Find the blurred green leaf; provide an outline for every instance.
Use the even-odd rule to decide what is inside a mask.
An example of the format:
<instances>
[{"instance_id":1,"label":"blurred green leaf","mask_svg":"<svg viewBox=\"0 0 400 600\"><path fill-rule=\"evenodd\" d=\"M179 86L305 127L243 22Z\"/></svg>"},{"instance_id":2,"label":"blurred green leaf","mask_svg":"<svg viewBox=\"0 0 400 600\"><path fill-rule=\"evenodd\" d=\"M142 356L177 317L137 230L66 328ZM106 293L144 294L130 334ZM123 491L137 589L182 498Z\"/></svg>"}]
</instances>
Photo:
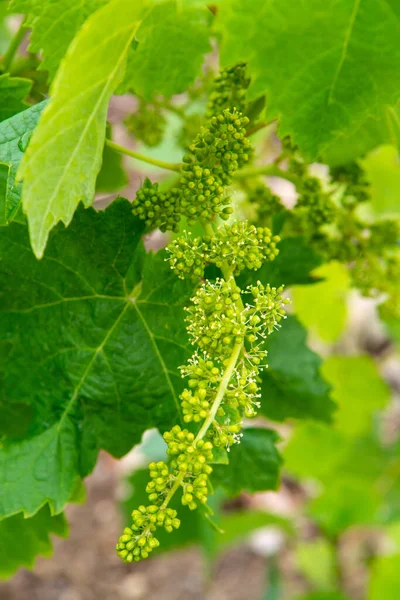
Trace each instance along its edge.
<instances>
[{"instance_id":1,"label":"blurred green leaf","mask_svg":"<svg viewBox=\"0 0 400 600\"><path fill-rule=\"evenodd\" d=\"M296 545L295 552L295 559L298 567L311 585L320 590L329 590L333 588L335 584L334 550L331 544L326 539L320 538L313 541L305 542L300 542Z\"/></svg>"},{"instance_id":2,"label":"blurred green leaf","mask_svg":"<svg viewBox=\"0 0 400 600\"><path fill-rule=\"evenodd\" d=\"M377 522L378 510L380 503L379 494L370 486L369 482L364 483L351 480L343 480L333 479L325 488L321 495L312 501L310 507L310 513L319 524L323 530L331 536L336 536L351 526L360 525L369 525Z\"/></svg>"},{"instance_id":3,"label":"blurred green leaf","mask_svg":"<svg viewBox=\"0 0 400 600\"><path fill-rule=\"evenodd\" d=\"M368 593L367 600L394 600L400 597L400 553L392 556L382 556L375 560L372 569Z\"/></svg>"},{"instance_id":4,"label":"blurred green leaf","mask_svg":"<svg viewBox=\"0 0 400 600\"><path fill-rule=\"evenodd\" d=\"M293 287L293 300L295 312L301 322L313 332L318 334L324 341L331 342L335 341L343 331L347 319L346 297L349 290L349 276L345 266L336 262L331 262L314 271L314 275L325 279L311 287Z\"/></svg>"},{"instance_id":5,"label":"blurred green leaf","mask_svg":"<svg viewBox=\"0 0 400 600\"><path fill-rule=\"evenodd\" d=\"M294 526L289 519L272 513L251 510L247 511L231 511L222 515L218 523L224 533L216 538L216 551L219 552L232 545L241 542L253 532L260 528L271 527L278 528L291 537L295 533Z\"/></svg>"},{"instance_id":6,"label":"blurred green leaf","mask_svg":"<svg viewBox=\"0 0 400 600\"><path fill-rule=\"evenodd\" d=\"M343 459L347 446L342 434L331 427L317 423L301 423L295 429L288 443L285 447L283 452L285 464L285 468L291 473L299 477L308 478L315 478L324 480L325 476L330 476L336 469Z\"/></svg>"},{"instance_id":7,"label":"blurred green leaf","mask_svg":"<svg viewBox=\"0 0 400 600\"><path fill-rule=\"evenodd\" d=\"M400 169L399 152L398 147L391 145L382 145L377 148L366 156L361 163L366 172L367 179L370 183L371 205L375 213L380 216L400 213Z\"/></svg>"},{"instance_id":8,"label":"blurred green leaf","mask_svg":"<svg viewBox=\"0 0 400 600\"><path fill-rule=\"evenodd\" d=\"M336 429L350 436L357 436L370 430L372 416L378 409L382 409L387 405L390 395L390 390L379 374L372 358L368 356L331 356L323 363L322 372L326 379L332 386L332 395L338 407L335 417Z\"/></svg>"}]
</instances>

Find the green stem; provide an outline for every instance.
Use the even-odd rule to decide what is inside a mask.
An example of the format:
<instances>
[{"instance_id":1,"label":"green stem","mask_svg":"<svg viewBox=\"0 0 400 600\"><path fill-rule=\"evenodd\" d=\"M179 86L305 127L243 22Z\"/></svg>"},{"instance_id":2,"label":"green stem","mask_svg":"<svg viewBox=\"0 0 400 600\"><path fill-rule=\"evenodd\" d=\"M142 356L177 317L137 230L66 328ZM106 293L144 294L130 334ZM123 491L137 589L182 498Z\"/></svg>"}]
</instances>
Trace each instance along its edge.
<instances>
[{"instance_id":1,"label":"green stem","mask_svg":"<svg viewBox=\"0 0 400 600\"><path fill-rule=\"evenodd\" d=\"M171 499L179 487L180 485L187 473L186 471L182 471L177 477L172 487L169 491L167 495L160 508L160 510L164 510L168 505Z\"/></svg>"},{"instance_id":2,"label":"green stem","mask_svg":"<svg viewBox=\"0 0 400 600\"><path fill-rule=\"evenodd\" d=\"M208 416L196 436L192 444L193 447L195 448L198 441L204 438L209 428L214 420L219 407L224 397L240 354L243 348L243 341L235 345L223 376L219 385L215 399L212 405ZM160 508L162 510L166 509L171 499L180 486L187 474L187 471L180 472L162 504Z\"/></svg>"},{"instance_id":3,"label":"green stem","mask_svg":"<svg viewBox=\"0 0 400 600\"><path fill-rule=\"evenodd\" d=\"M7 50L3 58L3 67L5 72L9 72L12 63L15 55L19 47L25 36L27 28L26 23L26 18L22 20L22 21L18 29L13 37Z\"/></svg>"},{"instance_id":4,"label":"green stem","mask_svg":"<svg viewBox=\"0 0 400 600\"><path fill-rule=\"evenodd\" d=\"M232 353L221 381L215 399L207 417L197 435L193 443L195 445L197 441L201 440L205 435L214 420L219 407L224 397L240 354L243 347L243 341L242 341L234 346Z\"/></svg>"},{"instance_id":5,"label":"green stem","mask_svg":"<svg viewBox=\"0 0 400 600\"><path fill-rule=\"evenodd\" d=\"M36 69L40 62L38 58L34 55L30 55L26 56L22 56L13 61L13 65L9 73L13 76L18 76L32 70Z\"/></svg>"},{"instance_id":6,"label":"green stem","mask_svg":"<svg viewBox=\"0 0 400 600\"><path fill-rule=\"evenodd\" d=\"M251 167L238 171L234 176L235 179L240 179L252 177L260 175L266 175L279 177L286 180L290 181L295 184L298 182L298 178L295 176L281 169L275 164L270 164L265 166L255 167Z\"/></svg>"},{"instance_id":7,"label":"green stem","mask_svg":"<svg viewBox=\"0 0 400 600\"><path fill-rule=\"evenodd\" d=\"M179 172L181 169L181 163L173 163L167 162L146 156L130 149L115 143L108 139L105 140L106 145L115 150L121 153L136 159L161 168L173 171Z\"/></svg>"},{"instance_id":8,"label":"green stem","mask_svg":"<svg viewBox=\"0 0 400 600\"><path fill-rule=\"evenodd\" d=\"M251 136L262 129L268 126L270 124L266 122L260 122L255 125L247 130L246 135L246 137L250 137Z\"/></svg>"}]
</instances>

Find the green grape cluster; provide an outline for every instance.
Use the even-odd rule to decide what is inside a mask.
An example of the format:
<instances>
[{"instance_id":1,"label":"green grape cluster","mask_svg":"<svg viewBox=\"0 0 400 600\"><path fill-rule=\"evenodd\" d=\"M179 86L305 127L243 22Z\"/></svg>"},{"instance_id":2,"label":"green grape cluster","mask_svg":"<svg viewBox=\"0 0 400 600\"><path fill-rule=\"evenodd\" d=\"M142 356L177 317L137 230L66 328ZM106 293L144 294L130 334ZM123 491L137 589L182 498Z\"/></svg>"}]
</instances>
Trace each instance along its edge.
<instances>
[{"instance_id":1,"label":"green grape cluster","mask_svg":"<svg viewBox=\"0 0 400 600\"><path fill-rule=\"evenodd\" d=\"M177 275L181 279L187 278L197 280L204 276L204 272L206 260L205 253L205 246L203 240L198 237L193 237L184 232L183 236L177 238L166 248L170 255L168 259L171 269L175 270Z\"/></svg>"},{"instance_id":2,"label":"green grape cluster","mask_svg":"<svg viewBox=\"0 0 400 600\"><path fill-rule=\"evenodd\" d=\"M140 219L145 221L146 226L150 229L158 228L164 232L168 230L177 232L179 230L180 214L179 210L180 202L180 194L178 188L173 188L166 192L161 192L158 187L157 183L153 184L147 177L142 187L137 191L136 196L132 203L132 213Z\"/></svg>"},{"instance_id":3,"label":"green grape cluster","mask_svg":"<svg viewBox=\"0 0 400 600\"><path fill-rule=\"evenodd\" d=\"M223 219L227 220L232 212L230 200L225 194L225 188L231 183L234 172L248 163L251 153L251 144L247 138L245 129L248 119L235 111L226 110L217 117L212 118L208 127L202 128L189 148L189 153L183 158L182 175L176 187L166 192L160 192L157 185L146 180L143 186L139 189L133 202L133 213L146 223L148 228L177 231L182 216L186 217L189 224L193 224L198 219L211 220L216 214Z\"/></svg>"},{"instance_id":4,"label":"green grape cluster","mask_svg":"<svg viewBox=\"0 0 400 600\"><path fill-rule=\"evenodd\" d=\"M203 127L189 147L189 153L183 157L182 176L180 183L181 195L181 211L187 218L189 224L193 224L197 219L211 220L215 214L224 219L228 219L232 211L229 198L225 196L225 187L231 184L234 173L249 161L251 153L251 145L246 136L245 128L249 120L236 111L230 111L226 109L217 117L213 117L207 127Z\"/></svg>"},{"instance_id":5,"label":"green grape cluster","mask_svg":"<svg viewBox=\"0 0 400 600\"><path fill-rule=\"evenodd\" d=\"M301 223L302 227L307 227L311 233L323 226L332 223L335 219L337 213L337 209L335 204L328 194L323 192L320 181L314 177L305 177L301 184L301 192L296 204L296 208L293 212L296 221Z\"/></svg>"},{"instance_id":6,"label":"green grape cluster","mask_svg":"<svg viewBox=\"0 0 400 600\"><path fill-rule=\"evenodd\" d=\"M221 268L224 263L228 262L233 268L233 274L237 275L245 269L254 270L258 270L266 260L273 260L278 254L277 244L279 241L279 236L273 236L270 229L266 227L256 227L247 221L233 223L231 226L226 225L217 229L213 236L204 238L206 249L207 261L215 264Z\"/></svg>"},{"instance_id":7,"label":"green grape cluster","mask_svg":"<svg viewBox=\"0 0 400 600\"><path fill-rule=\"evenodd\" d=\"M240 288L223 279L217 279L215 283L206 282L198 291L193 300L192 306L187 309L189 313L188 321L188 331L192 344L209 354L216 354L220 356L230 356L233 346L241 341L245 334L246 327L241 318L240 310L237 305L240 295Z\"/></svg>"},{"instance_id":8,"label":"green grape cluster","mask_svg":"<svg viewBox=\"0 0 400 600\"><path fill-rule=\"evenodd\" d=\"M181 525L176 512L168 507L174 493L180 492L181 504L192 510L204 506L212 488L210 480L215 448L224 448L228 451L233 444L241 442L243 418L255 416L260 403L259 375L265 364L266 356L265 341L285 316L285 301L282 296L283 288L275 288L258 283L242 291L235 282L234 275L245 269L259 269L264 261L273 260L278 253L277 244L279 240L267 227L257 227L247 222L236 222L215 229L206 223L208 233L203 239L186 234L173 242L168 250L170 266L180 278L191 277L201 281L207 264L216 263L224 276L213 282L205 280L198 286L187 310L186 326L190 340L195 350L190 360L180 368L182 377L187 378L187 385L180 395L183 421L197 429L197 433L176 425L162 437L167 442L169 462L150 463L150 479L146 488L150 504L132 512L132 526L125 529L117 544L118 555L127 563L145 558L159 543L154 534L159 526L170 532ZM140 218L163 227L178 224L180 216L185 216L190 224L197 219L212 220L215 214L226 220L232 211L225 193L235 171L249 161L251 147L246 135L248 119L235 110L226 109L217 116L212 117L207 128L202 128L189 148L189 154L184 158L181 177L172 209L168 194L162 196L156 187L146 181L132 208Z\"/></svg>"},{"instance_id":9,"label":"green grape cluster","mask_svg":"<svg viewBox=\"0 0 400 600\"><path fill-rule=\"evenodd\" d=\"M198 279L204 276L204 269L207 264L214 264L220 268L227 262L232 268L235 276L245 269L256 270L260 268L263 262L273 260L280 253L276 245L280 240L279 236L273 236L270 229L266 227L256 227L246 221L221 226L211 235L206 236L202 239L198 237L193 238L186 233L172 242L167 249L170 255L168 259L171 267L181 279L187 278Z\"/></svg>"},{"instance_id":10,"label":"green grape cluster","mask_svg":"<svg viewBox=\"0 0 400 600\"><path fill-rule=\"evenodd\" d=\"M343 195L341 200L343 207L350 209L354 208L359 204L369 200L369 184L364 171L358 163L354 162L345 165L331 167L330 172L331 181L335 184L343 184L345 187L345 192Z\"/></svg>"},{"instance_id":11,"label":"green grape cluster","mask_svg":"<svg viewBox=\"0 0 400 600\"><path fill-rule=\"evenodd\" d=\"M271 191L271 189L264 184L260 183L248 191L247 199L250 204L255 208L257 216L257 223L270 226L272 225L272 218L276 215L280 214L286 210L279 197Z\"/></svg>"},{"instance_id":12,"label":"green grape cluster","mask_svg":"<svg viewBox=\"0 0 400 600\"><path fill-rule=\"evenodd\" d=\"M159 145L162 141L164 136L166 124L166 119L161 109L156 105L148 104L142 101L141 100L138 110L130 115L125 120L125 124L129 132L138 140L142 142L149 147L154 147Z\"/></svg>"},{"instance_id":13,"label":"green grape cluster","mask_svg":"<svg viewBox=\"0 0 400 600\"><path fill-rule=\"evenodd\" d=\"M151 552L159 546L159 540L152 534L159 527L163 527L168 533L180 527L180 521L175 510L154 505L142 506L132 512L132 523L130 527L126 527L120 537L116 548L119 555L126 563L137 562L148 557Z\"/></svg>"},{"instance_id":14,"label":"green grape cluster","mask_svg":"<svg viewBox=\"0 0 400 600\"><path fill-rule=\"evenodd\" d=\"M239 64L229 68L222 69L218 75L214 80L212 88L210 93L206 111L206 116L209 118L219 114L222 110L233 107L238 111L245 114L246 104L246 94L251 80L246 75L246 64Z\"/></svg>"},{"instance_id":15,"label":"green grape cluster","mask_svg":"<svg viewBox=\"0 0 400 600\"><path fill-rule=\"evenodd\" d=\"M180 396L183 420L199 427L196 434L177 425L163 435L168 447L169 464L162 461L150 464L150 479L146 488L150 504L132 512L133 525L125 529L117 544L118 555L126 562L137 561L147 557L153 548L159 545L154 533L158 526L169 532L180 525L176 512L168 508L169 501L177 491L181 491L181 504L193 510L205 504L212 487L209 478L212 473L213 451L216 447L228 449L235 443L240 443L243 418L255 416L260 403L259 374L264 367L267 354L264 345L266 337L280 326L280 322L285 316L285 305L288 301L282 298L283 287L277 289L257 283L242 292L231 274L225 279L218 279L214 282L206 281L198 287L187 310L187 329L191 342L196 348L192 358L181 369L181 373L189 382ZM272 260L276 254L276 239L272 238L270 230L238 223L226 226L202 240L195 238L195 254L205 261L212 248L217 262L221 261L222 270L233 274L238 264L235 253L225 252L223 260L216 248L225 248L230 236L233 250L245 250L240 260L250 268L260 265L262 258ZM174 267L180 276L186 268L184 256L188 248L177 240L174 244L173 259L182 262L184 268ZM245 296L250 296L250 302L242 303ZM247 236L247 245L238 243ZM197 267L204 270L204 262Z\"/></svg>"}]
</instances>

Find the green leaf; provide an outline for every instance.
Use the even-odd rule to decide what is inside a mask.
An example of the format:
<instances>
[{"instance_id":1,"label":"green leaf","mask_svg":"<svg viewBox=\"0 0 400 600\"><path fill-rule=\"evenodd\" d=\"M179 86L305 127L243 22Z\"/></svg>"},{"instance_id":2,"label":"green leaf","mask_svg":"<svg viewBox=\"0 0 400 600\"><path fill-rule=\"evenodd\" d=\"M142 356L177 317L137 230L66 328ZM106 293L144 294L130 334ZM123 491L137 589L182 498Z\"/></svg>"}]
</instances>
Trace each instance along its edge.
<instances>
[{"instance_id":1,"label":"green leaf","mask_svg":"<svg viewBox=\"0 0 400 600\"><path fill-rule=\"evenodd\" d=\"M331 427L318 423L301 423L295 429L288 443L285 447L284 452L285 468L291 473L301 478L316 478L323 481L332 476L338 469L348 448L342 434Z\"/></svg>"},{"instance_id":2,"label":"green leaf","mask_svg":"<svg viewBox=\"0 0 400 600\"><path fill-rule=\"evenodd\" d=\"M329 396L330 388L321 376L320 371L321 360L319 356L308 348L306 344L306 332L294 316L289 316L282 324L282 329L270 336L267 343L268 355L267 359L268 367L262 374L262 389L261 412L268 418L280 421L289 418L308 418L325 421L330 421L335 406Z\"/></svg>"},{"instance_id":3,"label":"green leaf","mask_svg":"<svg viewBox=\"0 0 400 600\"><path fill-rule=\"evenodd\" d=\"M318 334L324 341L331 342L335 341L343 331L347 316L346 298L349 287L349 275L346 267L338 262L331 262L314 271L314 275L325 279L312 287L294 287L293 292L293 301L296 314L302 323L313 332Z\"/></svg>"},{"instance_id":4,"label":"green leaf","mask_svg":"<svg viewBox=\"0 0 400 600\"><path fill-rule=\"evenodd\" d=\"M61 537L68 537L68 526L63 514L51 517L48 506L44 506L33 518L25 519L21 513L0 521L0 579L6 579L10 577L21 567L32 568L36 557L40 555L48 557L52 555L53 549L49 534L55 534Z\"/></svg>"},{"instance_id":5,"label":"green leaf","mask_svg":"<svg viewBox=\"0 0 400 600\"><path fill-rule=\"evenodd\" d=\"M351 135L347 137L344 145L343 139L339 138L328 147L325 153L325 159L328 165L339 165L346 164L356 159L358 159L378 146L384 144L391 144L398 147L400 140L400 108L398 103L396 107L392 106L382 107L377 118L375 115L369 118Z\"/></svg>"},{"instance_id":6,"label":"green leaf","mask_svg":"<svg viewBox=\"0 0 400 600\"><path fill-rule=\"evenodd\" d=\"M120 190L127 185L129 179L123 167L122 156L120 153L111 148L106 143L103 150L102 165L96 181L96 192L114 192ZM111 139L111 128L107 127L106 137Z\"/></svg>"},{"instance_id":7,"label":"green leaf","mask_svg":"<svg viewBox=\"0 0 400 600\"><path fill-rule=\"evenodd\" d=\"M400 593L400 553L392 556L382 556L377 558L373 563L372 571L367 599L370 600L386 600L398 598Z\"/></svg>"},{"instance_id":8,"label":"green leaf","mask_svg":"<svg viewBox=\"0 0 400 600\"><path fill-rule=\"evenodd\" d=\"M393 488L392 468L399 462L396 448L387 447L383 448L377 439L371 435L357 439L346 436L340 431L322 424L306 423L301 423L296 428L284 450L285 466L289 473L305 479L317 479L322 483L329 486L332 481L338 482L343 479L374 487L385 490L388 486ZM389 515L386 509L386 517Z\"/></svg>"},{"instance_id":9,"label":"green leaf","mask_svg":"<svg viewBox=\"0 0 400 600\"><path fill-rule=\"evenodd\" d=\"M10 77L7 73L0 76L0 121L3 121L9 118L15 114L22 111L27 108L28 105L25 100L31 88L32 84L32 80L16 77Z\"/></svg>"},{"instance_id":10,"label":"green leaf","mask_svg":"<svg viewBox=\"0 0 400 600\"><path fill-rule=\"evenodd\" d=\"M204 55L211 50L209 41L208 18L210 14L205 6L194 8L185 6L183 3L173 0L156 5L140 27L137 34L138 48L130 50L126 75L119 92L124 93L131 90L149 101L156 94L161 94L168 97L178 93L184 92L200 73Z\"/></svg>"},{"instance_id":11,"label":"green leaf","mask_svg":"<svg viewBox=\"0 0 400 600\"><path fill-rule=\"evenodd\" d=\"M68 225L80 200L87 206L93 202L96 178L100 169L105 136L106 118L109 99L123 76L128 49L140 23L143 1L133 3L129 0L114 0L89 18L72 43L52 86L51 93L52 98L42 117L20 166L19 176L24 179L23 200L24 211L28 218L32 246L37 257L42 257L50 230L60 221Z\"/></svg>"},{"instance_id":12,"label":"green leaf","mask_svg":"<svg viewBox=\"0 0 400 600\"><path fill-rule=\"evenodd\" d=\"M328 0L322 4L320 0L294 3L290 0L253 0L250 11L247 0L223 0L218 11L218 25L223 35L222 60L225 66L247 61L252 79L252 98L267 92L269 118L280 117L280 136L291 135L294 141L310 159L315 159L338 140L344 149L348 138L362 137L373 121L381 118L387 107L394 107L399 99L400 79L400 49L398 42L400 31L400 16L396 4L387 0Z\"/></svg>"},{"instance_id":13,"label":"green leaf","mask_svg":"<svg viewBox=\"0 0 400 600\"><path fill-rule=\"evenodd\" d=\"M384 408L388 403L390 396L390 390L379 374L372 358L368 356L332 356L325 361L322 368L323 375L333 387L332 395L338 406L338 410L335 416L336 429L348 436L358 436L371 430L372 415L377 411Z\"/></svg>"},{"instance_id":14,"label":"green leaf","mask_svg":"<svg viewBox=\"0 0 400 600\"><path fill-rule=\"evenodd\" d=\"M370 183L371 204L375 214L380 216L400 213L400 165L398 148L391 145L382 145L377 148L362 160L361 163L366 172L367 179Z\"/></svg>"},{"instance_id":15,"label":"green leaf","mask_svg":"<svg viewBox=\"0 0 400 600\"><path fill-rule=\"evenodd\" d=\"M334 588L335 580L334 557L334 553L332 545L326 539L320 538L312 541L302 542L298 543L295 550L295 559L298 567L311 585L320 590L328 590Z\"/></svg>"},{"instance_id":16,"label":"green leaf","mask_svg":"<svg viewBox=\"0 0 400 600\"><path fill-rule=\"evenodd\" d=\"M361 482L343 479L343 480L334 479L326 487L322 494L311 503L310 508L310 512L313 517L320 525L325 532L332 536L335 536L350 527L356 525L367 525L374 524L377 519L377 512L380 504L377 492L370 486L369 482Z\"/></svg>"},{"instance_id":17,"label":"green leaf","mask_svg":"<svg viewBox=\"0 0 400 600\"><path fill-rule=\"evenodd\" d=\"M90 15L111 0L81 0L74 2L67 0L52 0L51 2L43 0L12 0L10 4L10 11L19 12L29 15L27 23L32 29L29 48L30 52L35 53L42 52L43 59L39 67L40 70L48 70L50 79L53 79L61 61L65 55L70 44L79 30Z\"/></svg>"},{"instance_id":18,"label":"green leaf","mask_svg":"<svg viewBox=\"0 0 400 600\"><path fill-rule=\"evenodd\" d=\"M241 542L248 537L250 533L258 529L266 527L271 527L278 528L288 535L294 535L294 529L292 523L287 519L279 515L262 511L243 511L229 512L225 515L222 515L218 522L219 527L223 530L223 534L216 536L215 542L216 544L215 552L217 553L222 551L228 547Z\"/></svg>"},{"instance_id":19,"label":"green leaf","mask_svg":"<svg viewBox=\"0 0 400 600\"><path fill-rule=\"evenodd\" d=\"M16 183L16 173L30 139L31 135L39 120L42 111L48 101L44 101L0 123L0 162L2 172L1 177L0 190L0 225L4 225L15 216L20 204L22 187L21 182ZM8 180L5 185L4 179Z\"/></svg>"},{"instance_id":20,"label":"green leaf","mask_svg":"<svg viewBox=\"0 0 400 600\"><path fill-rule=\"evenodd\" d=\"M93 468L99 448L103 448L115 456L121 456L137 443L146 429L157 426L163 431L175 424L179 411L178 396L184 384L177 367L185 363L189 355L183 308L192 292L190 286L175 277L165 260L166 252L146 255L140 240L142 229L132 215L130 202L120 199L113 203L103 212L80 208L68 230L60 224L52 234L44 258L38 262L31 250L26 227L15 222L0 230L0 339L12 343L0 370L0 388L8 402L29 403L34 410L29 437L20 443L7 439L0 455L0 518L22 511L31 516L47 501L55 514L62 510L78 480Z\"/></svg>"},{"instance_id":21,"label":"green leaf","mask_svg":"<svg viewBox=\"0 0 400 600\"><path fill-rule=\"evenodd\" d=\"M246 428L240 444L234 445L229 454L229 465L214 465L212 479L214 484L222 485L230 495L236 495L243 491L252 492L277 489L279 482L279 474L281 462L280 456L276 449L275 444L280 438L274 430L255 428Z\"/></svg>"}]
</instances>

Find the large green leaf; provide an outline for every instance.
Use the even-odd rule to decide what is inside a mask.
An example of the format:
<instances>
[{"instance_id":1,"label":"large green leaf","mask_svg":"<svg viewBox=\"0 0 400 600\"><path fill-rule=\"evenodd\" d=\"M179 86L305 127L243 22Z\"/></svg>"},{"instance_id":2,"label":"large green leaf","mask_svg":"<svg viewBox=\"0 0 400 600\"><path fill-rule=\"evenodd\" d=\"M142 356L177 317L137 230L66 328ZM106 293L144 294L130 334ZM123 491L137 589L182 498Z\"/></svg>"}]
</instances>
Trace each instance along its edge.
<instances>
[{"instance_id":1,"label":"large green leaf","mask_svg":"<svg viewBox=\"0 0 400 600\"><path fill-rule=\"evenodd\" d=\"M65 55L69 46L79 29L91 14L111 0L76 0L72 2L68 0L11 0L10 11L24 13L29 16L27 23L32 29L29 48L32 53L42 52L43 60L40 65L39 69L48 71L51 78L53 78L62 59Z\"/></svg>"},{"instance_id":2,"label":"large green leaf","mask_svg":"<svg viewBox=\"0 0 400 600\"><path fill-rule=\"evenodd\" d=\"M335 406L329 396L330 387L324 380L320 373L321 358L306 346L306 332L294 316L289 316L282 324L282 329L270 336L267 343L268 355L267 359L268 367L262 374L262 388L261 411L266 417L279 421L288 418L306 418L329 421Z\"/></svg>"},{"instance_id":3,"label":"large green leaf","mask_svg":"<svg viewBox=\"0 0 400 600\"><path fill-rule=\"evenodd\" d=\"M294 140L309 158L315 158L337 141L346 149L347 138L354 145L354 138L368 138L365 133L377 119L381 119L385 128L384 113L388 107L395 107L400 95L400 48L398 42L400 31L400 15L397 3L392 0L325 0L304 0L297 2L290 0L253 0L250 11L247 0L223 0L218 11L219 27L223 34L222 59L225 66L246 61L253 80L250 92L254 96L267 92L269 117L280 117L280 135L292 135ZM370 149L357 147L357 153Z\"/></svg>"},{"instance_id":4,"label":"large green leaf","mask_svg":"<svg viewBox=\"0 0 400 600\"><path fill-rule=\"evenodd\" d=\"M323 365L322 371L326 379L333 387L332 395L338 406L338 410L335 416L336 429L349 436L357 436L368 432L371 427L371 417L377 411L384 408L389 401L390 393L388 386L382 379L379 374L372 358L367 356L334 356L327 359Z\"/></svg>"},{"instance_id":5,"label":"large green leaf","mask_svg":"<svg viewBox=\"0 0 400 600\"><path fill-rule=\"evenodd\" d=\"M68 526L63 514L51 517L49 509L46 505L32 518L24 519L23 515L19 514L0 521L0 579L6 579L12 576L20 566L32 569L36 556L41 555L48 557L52 555L52 545L49 535L55 534L61 537L66 537L68 532Z\"/></svg>"},{"instance_id":6,"label":"large green leaf","mask_svg":"<svg viewBox=\"0 0 400 600\"><path fill-rule=\"evenodd\" d=\"M166 96L184 92L199 74L203 60L204 54L210 51L208 24L208 13L205 6L195 8L186 6L176 0L171 0L157 5L143 22L137 34L138 47L130 51L125 79L119 91L122 93L129 90L133 90L137 94L149 100L156 94L162 94Z\"/></svg>"},{"instance_id":7,"label":"large green leaf","mask_svg":"<svg viewBox=\"0 0 400 600\"><path fill-rule=\"evenodd\" d=\"M253 492L278 489L279 481L279 473L282 460L274 444L280 439L276 432L270 429L252 428L246 428L240 443L231 448L228 465L214 465L212 479L214 484L222 485L230 495L236 495L243 491Z\"/></svg>"},{"instance_id":8,"label":"large green leaf","mask_svg":"<svg viewBox=\"0 0 400 600\"><path fill-rule=\"evenodd\" d=\"M295 429L289 441L284 450L285 467L291 473L302 478L316 478L324 481L338 471L349 448L342 434L333 428L320 423L301 423Z\"/></svg>"},{"instance_id":9,"label":"large green leaf","mask_svg":"<svg viewBox=\"0 0 400 600\"><path fill-rule=\"evenodd\" d=\"M386 600L398 598L400 594L400 554L396 554L391 556L381 556L376 559L373 564L368 593L367 600Z\"/></svg>"},{"instance_id":10,"label":"large green leaf","mask_svg":"<svg viewBox=\"0 0 400 600\"><path fill-rule=\"evenodd\" d=\"M71 45L51 89L51 101L44 112L20 167L19 175L24 179L23 204L29 223L31 242L36 256L42 256L50 230L60 221L69 224L80 200L87 206L93 202L96 178L100 169L105 136L107 108L110 97L123 76L128 49L140 23L144 1L114 0L90 17Z\"/></svg>"},{"instance_id":11,"label":"large green leaf","mask_svg":"<svg viewBox=\"0 0 400 600\"><path fill-rule=\"evenodd\" d=\"M184 384L177 367L186 361L189 355L183 308L192 290L173 274L165 261L165 253L146 255L140 242L141 227L132 216L130 202L118 199L104 212L80 209L68 230L60 224L51 236L46 254L40 262L35 258L30 247L26 227L15 222L0 231L0 340L10 343L0 370L2 394L6 402L31 405L34 411L28 437L21 442L6 438L4 448L0 450L0 518L22 511L31 516L47 501L53 512L61 512L78 480L93 468L99 447L104 448L116 456L121 456L140 440L143 432L152 427L168 428L176 421L179 410L178 396Z\"/></svg>"},{"instance_id":12,"label":"large green leaf","mask_svg":"<svg viewBox=\"0 0 400 600\"><path fill-rule=\"evenodd\" d=\"M350 479L333 479L324 490L320 496L313 500L310 506L311 515L330 536L336 536L348 528L355 525L369 525L373 524L377 521L378 511L380 500L378 493L370 486L369 482L361 482Z\"/></svg>"},{"instance_id":13,"label":"large green leaf","mask_svg":"<svg viewBox=\"0 0 400 600\"><path fill-rule=\"evenodd\" d=\"M16 173L31 135L39 120L42 111L46 104L46 100L24 111L13 116L0 124L0 165L4 165L2 169L2 181L0 184L0 225L3 225L13 218L17 211L21 200L21 182L16 183ZM7 168L7 178L6 183L4 182L6 170Z\"/></svg>"},{"instance_id":14,"label":"large green leaf","mask_svg":"<svg viewBox=\"0 0 400 600\"><path fill-rule=\"evenodd\" d=\"M33 82L28 79L17 77L11 77L7 74L0 75L0 122L27 108L28 104L24 101L29 92Z\"/></svg>"},{"instance_id":15,"label":"large green leaf","mask_svg":"<svg viewBox=\"0 0 400 600\"><path fill-rule=\"evenodd\" d=\"M331 262L317 269L313 274L325 279L311 288L303 286L295 287L293 291L293 300L295 311L301 322L313 332L318 334L324 341L334 342L342 332L345 326L347 315L346 301L350 283L347 267L337 262Z\"/></svg>"}]
</instances>

